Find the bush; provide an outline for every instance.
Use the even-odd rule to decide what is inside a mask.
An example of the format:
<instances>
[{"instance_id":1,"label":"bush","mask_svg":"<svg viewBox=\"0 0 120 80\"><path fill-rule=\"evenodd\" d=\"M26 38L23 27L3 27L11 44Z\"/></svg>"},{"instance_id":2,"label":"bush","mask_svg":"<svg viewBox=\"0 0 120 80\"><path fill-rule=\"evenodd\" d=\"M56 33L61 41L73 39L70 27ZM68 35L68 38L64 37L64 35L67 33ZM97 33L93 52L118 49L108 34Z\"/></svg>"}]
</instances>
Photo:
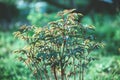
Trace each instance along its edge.
<instances>
[{"instance_id":1,"label":"bush","mask_svg":"<svg viewBox=\"0 0 120 80\"><path fill-rule=\"evenodd\" d=\"M97 49L100 45L100 43L96 43L94 40L94 35L92 34L94 30L94 26L90 25L84 25L80 23L79 18L83 15L79 13L75 13L73 8L73 10L65 10L58 13L58 16L60 16L60 18L59 20L48 23L46 27L40 28L38 28L34 26L30 27L26 26L22 26L18 31L14 33L15 37L17 37L26 41L26 46L22 49L15 51L15 53L19 53L22 55L18 57L20 60L25 62L27 66L28 66L35 76L37 80L38 80L47 79L45 80L53 79L58 80L58 78L61 78L61 80L68 79L77 80L75 79L84 80L85 68L87 68L87 65L93 60L95 60L95 58L88 55L94 50Z\"/></svg>"}]
</instances>

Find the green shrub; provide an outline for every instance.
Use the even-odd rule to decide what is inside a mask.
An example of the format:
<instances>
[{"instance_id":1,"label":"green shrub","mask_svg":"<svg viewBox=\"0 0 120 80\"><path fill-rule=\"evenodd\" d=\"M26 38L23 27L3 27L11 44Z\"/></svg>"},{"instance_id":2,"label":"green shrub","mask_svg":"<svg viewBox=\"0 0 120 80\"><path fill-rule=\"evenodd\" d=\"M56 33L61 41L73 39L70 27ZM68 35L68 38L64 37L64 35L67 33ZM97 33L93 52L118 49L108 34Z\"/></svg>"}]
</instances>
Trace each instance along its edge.
<instances>
[{"instance_id":1,"label":"green shrub","mask_svg":"<svg viewBox=\"0 0 120 80\"><path fill-rule=\"evenodd\" d=\"M80 23L79 18L83 15L79 13L75 13L73 8L73 10L65 10L58 13L58 16L60 16L60 18L59 20L48 23L45 27L40 27L40 28L33 26L29 27L27 26L23 26L16 32L14 32L15 37L17 37L26 41L26 46L23 48L19 50L16 50L15 53L20 53L19 59L25 62L27 66L28 66L35 76L37 80L44 80L44 79L48 80L53 79L58 80L59 78L62 80L68 80L66 79L75 80L84 80L85 70L86 69L88 64L93 60L95 60L95 58L89 55L91 52L99 47L100 43L96 43L94 40L94 35L92 34L95 29L94 30L94 26L90 25L84 25Z\"/></svg>"}]
</instances>

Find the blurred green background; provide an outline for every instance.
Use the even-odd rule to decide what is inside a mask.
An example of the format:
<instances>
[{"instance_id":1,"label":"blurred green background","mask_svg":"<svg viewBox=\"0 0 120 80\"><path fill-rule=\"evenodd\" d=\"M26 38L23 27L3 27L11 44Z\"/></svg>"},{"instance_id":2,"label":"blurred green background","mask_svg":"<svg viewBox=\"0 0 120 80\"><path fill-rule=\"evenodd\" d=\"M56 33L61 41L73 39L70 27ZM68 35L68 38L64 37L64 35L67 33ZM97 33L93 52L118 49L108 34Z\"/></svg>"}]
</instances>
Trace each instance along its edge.
<instances>
[{"instance_id":1,"label":"blurred green background","mask_svg":"<svg viewBox=\"0 0 120 80\"><path fill-rule=\"evenodd\" d=\"M85 24L94 25L96 28L95 34L96 36L96 40L100 42L104 43L104 48L100 48L99 50L95 51L91 55L96 57L100 59L91 63L86 71L85 80L120 80L120 0L0 0L0 80L35 80L33 75L32 74L32 73L24 63L19 61L17 58L18 54L14 54L12 50L18 49L24 46L24 42L14 38L13 34L12 33L18 29L21 25L30 25L28 26L34 25L38 27L44 27L48 22L53 21L58 19L56 15L58 11L66 9L70 9L75 8L76 12L80 12L84 15L81 19L81 23Z\"/></svg>"}]
</instances>

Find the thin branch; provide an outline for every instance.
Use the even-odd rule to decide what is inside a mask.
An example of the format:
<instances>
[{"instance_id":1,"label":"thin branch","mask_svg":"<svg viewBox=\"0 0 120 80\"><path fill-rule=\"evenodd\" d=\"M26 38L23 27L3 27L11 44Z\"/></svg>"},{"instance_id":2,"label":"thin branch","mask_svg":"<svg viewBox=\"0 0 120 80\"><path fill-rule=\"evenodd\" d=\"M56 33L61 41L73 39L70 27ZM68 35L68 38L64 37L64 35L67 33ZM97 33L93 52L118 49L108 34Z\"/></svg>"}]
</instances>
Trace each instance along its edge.
<instances>
[{"instance_id":1,"label":"thin branch","mask_svg":"<svg viewBox=\"0 0 120 80\"><path fill-rule=\"evenodd\" d=\"M55 79L55 80L59 80L57 78L55 67L56 66L53 66L53 71Z\"/></svg>"}]
</instances>

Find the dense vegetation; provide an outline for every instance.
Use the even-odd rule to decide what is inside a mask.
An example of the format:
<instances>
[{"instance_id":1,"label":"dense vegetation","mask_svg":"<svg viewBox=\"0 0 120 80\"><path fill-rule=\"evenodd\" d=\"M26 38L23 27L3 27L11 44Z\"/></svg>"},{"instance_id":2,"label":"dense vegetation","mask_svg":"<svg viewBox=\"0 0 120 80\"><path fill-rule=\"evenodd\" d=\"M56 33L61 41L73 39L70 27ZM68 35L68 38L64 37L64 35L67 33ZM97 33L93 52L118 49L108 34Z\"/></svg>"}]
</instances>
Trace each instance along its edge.
<instances>
[{"instance_id":1,"label":"dense vegetation","mask_svg":"<svg viewBox=\"0 0 120 80\"><path fill-rule=\"evenodd\" d=\"M87 80L120 80L120 29L120 20L119 5L115 5L120 2L116 0L113 0L114 4L114 8L110 8L113 3L107 3L100 2L100 6L94 7L97 5L92 6L92 4L98 4L101 0L96 0L98 3L94 2L90 2L95 0L89 0L87 3L86 0L80 0L82 1L76 0L77 1L72 0L68 0L64 3L63 4L63 0L58 0L58 2L57 3L61 5L61 4L69 7L69 5L75 8L74 4L73 4L68 1L73 1L75 2L77 8L78 8L76 12L83 12L83 16L79 18L79 22L84 26L93 25L95 26L95 31L91 30L94 37L93 41L101 43L105 45L100 48L91 52L88 58L92 57L91 58L96 60L92 60L85 68L84 79ZM47 8L46 13L44 14L37 12L31 12L28 8L24 9L17 9L15 5L15 4L17 0L0 0L0 4L4 5L4 7L7 6L7 7L8 8L3 10L3 7L0 7L0 14L4 14L5 15L0 15L0 80L36 80L37 72L33 69L32 72L26 64L24 60L26 60L26 62L30 60L23 54L16 54L12 52L17 49L21 49L26 45L30 45L29 43L24 41L25 40L20 40L14 37L13 32L17 31L16 28L18 29L21 25L27 26L29 28L33 25L29 32L29 37L33 35L34 31L41 29L43 30L45 25L50 22L53 21L59 23L61 22L57 21L61 17L56 16L56 11L60 11L64 6L55 5L51 2ZM48 64L46 69L50 69L50 71L55 71L53 66L52 70L48 67L52 64ZM77 75L74 77L74 73L70 73L72 74L69 78L76 78L76 80L77 80ZM48 73L50 78L52 76L53 79L55 79L54 75L50 73ZM39 0L25 0L23 1L28 1L30 3L34 1L34 2ZM60 73L60 68L58 64L60 63L56 64L57 68L56 68ZM42 56L49 56L47 55L43 55L35 54L39 57ZM106 5L106 8L101 8L102 4ZM54 59L58 58L57 60L59 61L58 57L53 56L53 60ZM70 68L66 68L67 70L72 72L75 69L70 70L68 69ZM52 26L54 22L46 26ZM89 40L83 40L83 42L89 42ZM88 7L88 3L90 8L86 7L86 4ZM33 62L29 62L29 65L33 64L31 63ZM45 75L41 77L45 79ZM7 19L11 19L8 22ZM56 51L56 48L52 50ZM68 66L72 66L73 63ZM107 1L112 1L110 0L104 0ZM111 11L111 9L115 9L116 9ZM42 65L41 67L46 67ZM32 68L35 68L34 65ZM46 1L50 1L52 0L48 0ZM15 14L14 12L13 10L15 10ZM52 35L56 36L54 34L54 33ZM73 47L75 46L71 46L69 47ZM42 61L45 59L41 59ZM90 35L91 33L87 34ZM17 58L20 57L21 55L21 58ZM47 27L44 28L47 29ZM22 31L21 28L20 31ZM45 29L44 32L46 32ZM60 50L57 51L60 52ZM37 59L34 60L37 61ZM58 7L53 7L56 6ZM5 17L3 16L6 15ZM10 18L5 18L8 17ZM32 27L35 26L37 27ZM62 44L61 40L60 41ZM55 47L57 46L52 46ZM74 58L76 57L71 57ZM24 59L23 61L22 58ZM72 63L72 58L71 61ZM34 75L32 74L35 73ZM57 75L59 78L58 74Z\"/></svg>"}]
</instances>

